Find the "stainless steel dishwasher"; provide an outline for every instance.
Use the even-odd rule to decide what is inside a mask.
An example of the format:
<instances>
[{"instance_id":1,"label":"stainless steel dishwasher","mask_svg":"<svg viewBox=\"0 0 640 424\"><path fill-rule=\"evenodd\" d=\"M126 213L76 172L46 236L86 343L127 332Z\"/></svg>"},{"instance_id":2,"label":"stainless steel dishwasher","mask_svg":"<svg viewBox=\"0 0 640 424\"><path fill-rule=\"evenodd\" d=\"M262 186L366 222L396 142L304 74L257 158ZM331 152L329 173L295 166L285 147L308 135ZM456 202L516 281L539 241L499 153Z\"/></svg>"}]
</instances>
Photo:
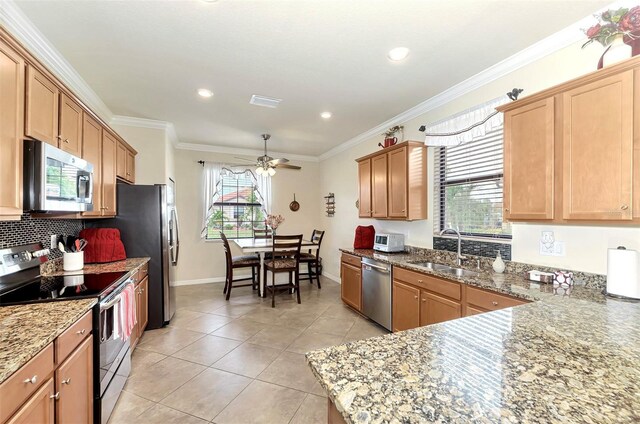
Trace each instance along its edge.
<instances>
[{"instance_id":1,"label":"stainless steel dishwasher","mask_svg":"<svg viewBox=\"0 0 640 424\"><path fill-rule=\"evenodd\" d=\"M392 294L391 265L380 262L367 258L363 258L361 263L362 271L362 313L371 319L391 331L392 323Z\"/></svg>"}]
</instances>

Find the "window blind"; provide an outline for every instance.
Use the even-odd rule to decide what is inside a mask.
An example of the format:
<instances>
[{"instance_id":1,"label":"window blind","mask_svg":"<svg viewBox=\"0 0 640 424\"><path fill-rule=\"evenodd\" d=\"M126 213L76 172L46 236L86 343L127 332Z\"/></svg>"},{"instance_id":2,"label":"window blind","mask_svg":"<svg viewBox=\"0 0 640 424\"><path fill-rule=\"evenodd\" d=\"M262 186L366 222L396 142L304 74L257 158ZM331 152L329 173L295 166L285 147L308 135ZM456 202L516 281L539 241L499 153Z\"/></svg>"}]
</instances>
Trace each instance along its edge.
<instances>
[{"instance_id":1,"label":"window blind","mask_svg":"<svg viewBox=\"0 0 640 424\"><path fill-rule=\"evenodd\" d=\"M435 170L434 187L434 233L439 234L444 228L456 228L462 235L499 238L511 238L511 225L502 221L503 201L503 131L501 127L458 146L442 147L436 148L434 166Z\"/></svg>"}]
</instances>

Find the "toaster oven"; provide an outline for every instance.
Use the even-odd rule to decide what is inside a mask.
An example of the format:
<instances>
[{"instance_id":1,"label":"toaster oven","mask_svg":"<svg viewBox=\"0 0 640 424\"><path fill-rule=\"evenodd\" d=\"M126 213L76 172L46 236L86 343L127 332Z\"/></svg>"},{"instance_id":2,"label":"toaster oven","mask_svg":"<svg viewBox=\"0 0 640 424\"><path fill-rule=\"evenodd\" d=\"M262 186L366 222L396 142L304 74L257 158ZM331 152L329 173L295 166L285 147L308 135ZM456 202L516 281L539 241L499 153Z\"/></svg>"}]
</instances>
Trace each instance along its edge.
<instances>
[{"instance_id":1,"label":"toaster oven","mask_svg":"<svg viewBox=\"0 0 640 424\"><path fill-rule=\"evenodd\" d=\"M374 241L374 250L385 252L399 252L404 251L404 234L390 234L376 234Z\"/></svg>"}]
</instances>

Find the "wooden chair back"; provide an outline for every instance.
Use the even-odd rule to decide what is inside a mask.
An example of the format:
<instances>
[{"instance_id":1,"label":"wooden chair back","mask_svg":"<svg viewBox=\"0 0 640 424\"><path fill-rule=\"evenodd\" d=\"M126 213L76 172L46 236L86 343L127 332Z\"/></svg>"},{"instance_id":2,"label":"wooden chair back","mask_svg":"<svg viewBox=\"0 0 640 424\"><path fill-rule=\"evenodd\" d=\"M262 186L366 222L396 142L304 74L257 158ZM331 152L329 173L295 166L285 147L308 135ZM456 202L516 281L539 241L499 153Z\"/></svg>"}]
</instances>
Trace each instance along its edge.
<instances>
[{"instance_id":1,"label":"wooden chair back","mask_svg":"<svg viewBox=\"0 0 640 424\"><path fill-rule=\"evenodd\" d=\"M322 231L314 229L312 233L311 240L309 240L317 244L318 246L317 250L315 252L317 258L319 258L320 251L320 247L325 233L325 231ZM309 253L312 253L312 250L309 250Z\"/></svg>"},{"instance_id":2,"label":"wooden chair back","mask_svg":"<svg viewBox=\"0 0 640 424\"><path fill-rule=\"evenodd\" d=\"M268 229L267 228L263 229L257 228L253 228L253 238L256 239L264 239L271 238L272 236L272 232Z\"/></svg>"},{"instance_id":3,"label":"wooden chair back","mask_svg":"<svg viewBox=\"0 0 640 424\"><path fill-rule=\"evenodd\" d=\"M224 247L226 259L227 270L228 270L232 269L233 263L232 258L232 254L231 250L230 245L227 238L223 232L220 232L220 238L222 239Z\"/></svg>"},{"instance_id":4,"label":"wooden chair back","mask_svg":"<svg viewBox=\"0 0 640 424\"><path fill-rule=\"evenodd\" d=\"M274 235L273 238L272 254L274 258L290 258L296 260L296 265L299 263L301 246L303 236L301 235Z\"/></svg>"}]
</instances>

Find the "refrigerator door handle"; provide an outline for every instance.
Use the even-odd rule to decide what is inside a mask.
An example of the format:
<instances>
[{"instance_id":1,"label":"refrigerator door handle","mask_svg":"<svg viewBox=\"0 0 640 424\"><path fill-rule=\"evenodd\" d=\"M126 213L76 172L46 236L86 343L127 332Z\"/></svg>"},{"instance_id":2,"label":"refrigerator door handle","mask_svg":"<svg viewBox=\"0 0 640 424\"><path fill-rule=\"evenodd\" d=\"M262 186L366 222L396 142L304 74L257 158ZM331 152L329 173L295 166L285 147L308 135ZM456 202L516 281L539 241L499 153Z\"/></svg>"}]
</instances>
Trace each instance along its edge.
<instances>
[{"instance_id":1,"label":"refrigerator door handle","mask_svg":"<svg viewBox=\"0 0 640 424\"><path fill-rule=\"evenodd\" d=\"M174 207L171 211L171 218L170 235L171 233L170 249L172 253L172 265L176 266L178 262L179 252L179 229L176 209ZM173 231L175 231L175 239L173 236Z\"/></svg>"}]
</instances>

